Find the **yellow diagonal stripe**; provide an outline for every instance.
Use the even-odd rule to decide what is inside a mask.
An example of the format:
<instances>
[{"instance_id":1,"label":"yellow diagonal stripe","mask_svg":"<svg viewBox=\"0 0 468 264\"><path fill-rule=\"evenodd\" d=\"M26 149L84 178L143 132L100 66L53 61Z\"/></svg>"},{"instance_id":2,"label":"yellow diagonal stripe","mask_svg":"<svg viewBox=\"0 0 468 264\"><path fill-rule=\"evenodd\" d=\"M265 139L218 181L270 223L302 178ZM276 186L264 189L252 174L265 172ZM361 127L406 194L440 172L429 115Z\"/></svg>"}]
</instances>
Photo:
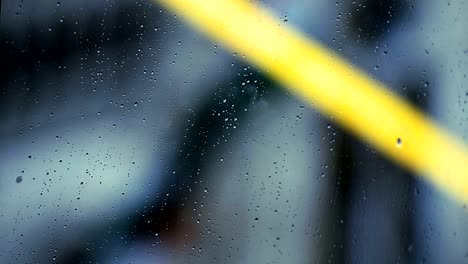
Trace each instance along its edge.
<instances>
[{"instance_id":1,"label":"yellow diagonal stripe","mask_svg":"<svg viewBox=\"0 0 468 264\"><path fill-rule=\"evenodd\" d=\"M348 129L391 159L415 172L462 202L468 202L468 154L466 146L438 126L417 110L392 93L381 83L373 79L329 50L273 17L266 9L246 1L224 0L155 0L188 21L195 27L233 51L244 56L246 60L259 68L331 119ZM401 144L396 143L401 138Z\"/></svg>"}]
</instances>

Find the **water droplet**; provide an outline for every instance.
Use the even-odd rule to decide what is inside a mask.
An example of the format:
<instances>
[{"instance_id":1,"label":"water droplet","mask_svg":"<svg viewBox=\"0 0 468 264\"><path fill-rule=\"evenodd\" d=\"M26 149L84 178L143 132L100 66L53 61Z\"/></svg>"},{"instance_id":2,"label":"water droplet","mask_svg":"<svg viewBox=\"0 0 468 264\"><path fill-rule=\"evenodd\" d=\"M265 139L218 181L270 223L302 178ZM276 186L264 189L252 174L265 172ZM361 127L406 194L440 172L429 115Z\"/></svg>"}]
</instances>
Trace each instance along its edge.
<instances>
[{"instance_id":1,"label":"water droplet","mask_svg":"<svg viewBox=\"0 0 468 264\"><path fill-rule=\"evenodd\" d=\"M17 178L16 176L16 183L21 183L22 181L22 176L18 176Z\"/></svg>"},{"instance_id":2,"label":"water droplet","mask_svg":"<svg viewBox=\"0 0 468 264\"><path fill-rule=\"evenodd\" d=\"M402 147L402 139L401 138L397 138L396 143L397 141L397 147Z\"/></svg>"}]
</instances>

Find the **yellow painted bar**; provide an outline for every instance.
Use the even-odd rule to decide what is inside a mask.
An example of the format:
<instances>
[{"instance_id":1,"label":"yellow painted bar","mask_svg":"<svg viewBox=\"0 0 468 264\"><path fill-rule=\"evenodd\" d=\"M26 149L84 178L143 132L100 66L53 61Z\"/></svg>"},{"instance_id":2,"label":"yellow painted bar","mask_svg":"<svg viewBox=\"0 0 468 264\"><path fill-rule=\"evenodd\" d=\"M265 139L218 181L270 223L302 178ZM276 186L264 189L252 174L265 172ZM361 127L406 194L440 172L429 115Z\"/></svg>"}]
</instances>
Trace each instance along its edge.
<instances>
[{"instance_id":1,"label":"yellow painted bar","mask_svg":"<svg viewBox=\"0 0 468 264\"><path fill-rule=\"evenodd\" d=\"M312 106L317 108L326 116L349 130L392 160L410 169L453 197L464 203L468 201L468 151L465 145L442 129L416 109L391 92L383 85L315 41L307 38L297 31L275 18L265 9L255 4L240 0L156 0L186 20L192 25L234 52L244 56L245 60L262 70Z\"/></svg>"}]
</instances>

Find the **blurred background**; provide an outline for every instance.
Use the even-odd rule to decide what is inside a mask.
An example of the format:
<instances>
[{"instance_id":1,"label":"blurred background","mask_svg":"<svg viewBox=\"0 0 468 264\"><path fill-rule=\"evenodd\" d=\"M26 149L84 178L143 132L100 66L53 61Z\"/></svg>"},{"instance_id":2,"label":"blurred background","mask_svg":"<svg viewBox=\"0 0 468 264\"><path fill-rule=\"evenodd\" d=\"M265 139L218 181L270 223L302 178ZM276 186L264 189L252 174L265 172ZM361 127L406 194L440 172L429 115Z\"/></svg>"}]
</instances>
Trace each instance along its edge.
<instances>
[{"instance_id":1,"label":"blurred background","mask_svg":"<svg viewBox=\"0 0 468 264\"><path fill-rule=\"evenodd\" d=\"M414 175L387 160L373 149L326 119L317 111L291 95L257 69L246 64L239 55L225 51L221 44L207 39L161 6L149 0L14 1L2 0L0 25L0 263L468 263L468 217L466 205L454 202ZM259 3L270 9L278 18L324 44L376 78L465 140L468 127L467 101L468 47L468 1L378 0L339 1L317 0L274 1L263 0Z\"/></svg>"}]
</instances>

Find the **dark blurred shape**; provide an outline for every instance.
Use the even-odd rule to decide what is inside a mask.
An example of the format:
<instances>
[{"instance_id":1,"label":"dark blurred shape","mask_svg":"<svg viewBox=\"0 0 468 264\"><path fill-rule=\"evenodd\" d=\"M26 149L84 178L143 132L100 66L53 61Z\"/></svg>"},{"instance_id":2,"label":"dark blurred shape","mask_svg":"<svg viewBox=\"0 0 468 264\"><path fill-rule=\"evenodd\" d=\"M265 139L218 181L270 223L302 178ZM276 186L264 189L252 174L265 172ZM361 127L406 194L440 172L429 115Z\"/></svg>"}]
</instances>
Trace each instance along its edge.
<instances>
[{"instance_id":1,"label":"dark blurred shape","mask_svg":"<svg viewBox=\"0 0 468 264\"><path fill-rule=\"evenodd\" d=\"M350 6L350 29L354 38L358 40L364 40L364 44L370 45L374 42L381 38L393 28L400 23L404 17L409 11L409 4L407 0L361 0L356 2Z\"/></svg>"},{"instance_id":2,"label":"dark blurred shape","mask_svg":"<svg viewBox=\"0 0 468 264\"><path fill-rule=\"evenodd\" d=\"M52 25L28 23L27 28L24 32L4 23L0 25L1 34L0 39L0 89L0 118L5 119L11 109L11 104L17 102L19 97L23 99L15 110L22 112L24 115L32 112L39 94L49 92L60 93L62 87L56 86L56 91L38 91L36 84L49 74L56 74L49 69L55 69L65 76L70 74L65 63L67 58L79 55L85 58L88 55L106 47L117 47L125 52L142 40L138 36L148 32L155 25L166 25L159 22L160 14L154 8L150 8L123 1L116 5L110 6L106 12L100 9L92 10L85 16L79 16L72 14L65 14L61 16L57 14L51 14L59 17ZM18 73L26 73L26 79L24 79L20 90L17 86ZM159 34L163 30L159 30L150 34Z\"/></svg>"},{"instance_id":3,"label":"dark blurred shape","mask_svg":"<svg viewBox=\"0 0 468 264\"><path fill-rule=\"evenodd\" d=\"M176 221L180 218L181 209L190 201L194 199L192 191L197 184L210 179L200 177L203 173L200 168L210 162L209 154L223 147L224 143L232 139L231 132L225 128L225 118L237 119L236 125L241 130L243 117L248 111L260 98L272 100L273 95L278 95L278 90L271 88L271 81L263 75L258 72L247 74L249 79L256 80L254 85L241 86L247 77L243 76L227 81L223 84L219 85L220 89L209 96L205 104L194 112L188 117L191 121L187 126L176 156L166 172L166 179L171 179L165 185L170 186L167 190L168 196L161 194L162 197L155 197L155 206L136 216L135 235L145 237L154 237L155 233L167 231L175 226ZM223 102L226 98L229 102L228 104Z\"/></svg>"}]
</instances>

